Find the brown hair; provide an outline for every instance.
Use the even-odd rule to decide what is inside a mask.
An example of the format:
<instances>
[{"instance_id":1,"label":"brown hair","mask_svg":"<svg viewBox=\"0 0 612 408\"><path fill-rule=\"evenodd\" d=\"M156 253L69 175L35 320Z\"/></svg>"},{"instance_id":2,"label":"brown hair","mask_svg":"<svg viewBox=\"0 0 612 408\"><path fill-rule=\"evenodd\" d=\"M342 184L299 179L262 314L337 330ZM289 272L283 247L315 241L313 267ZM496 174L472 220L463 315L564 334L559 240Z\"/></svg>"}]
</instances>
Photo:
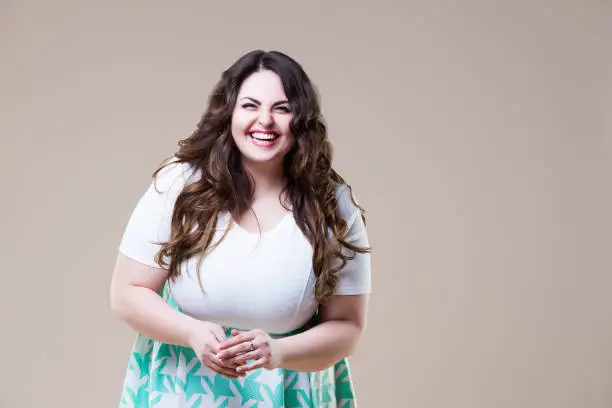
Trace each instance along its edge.
<instances>
[{"instance_id":1,"label":"brown hair","mask_svg":"<svg viewBox=\"0 0 612 408\"><path fill-rule=\"evenodd\" d=\"M179 276L181 263L194 256L202 256L213 247L212 241L220 213L226 211L234 215L240 215L249 210L253 192L253 183L242 166L240 156L231 134L231 119L238 92L243 81L252 74L261 70L270 70L279 75L294 115L290 124L290 129L295 138L295 143L284 159L285 188L283 192L290 203L297 224L313 247L313 267L316 278L315 295L319 302L323 302L334 294L337 284L337 272L358 253L370 253L370 248L357 247L347 242L347 224L339 214L335 191L336 184L347 184L332 167L332 147L327 136L327 129L322 118L318 96L308 76L297 62L281 52L256 50L245 54L224 72L208 98L208 105L194 133L178 143L179 148L172 161L176 163L186 162L200 171L201 177L192 183L187 184L177 197L171 222L171 235L169 241L163 243L155 259L160 265L168 267L170 280ZM364 210L353 200L352 189L348 186L352 202L360 209L362 218L365 223ZM167 162L154 172L154 179L162 168L171 163ZM169 265L163 258L170 258Z\"/></svg>"}]
</instances>

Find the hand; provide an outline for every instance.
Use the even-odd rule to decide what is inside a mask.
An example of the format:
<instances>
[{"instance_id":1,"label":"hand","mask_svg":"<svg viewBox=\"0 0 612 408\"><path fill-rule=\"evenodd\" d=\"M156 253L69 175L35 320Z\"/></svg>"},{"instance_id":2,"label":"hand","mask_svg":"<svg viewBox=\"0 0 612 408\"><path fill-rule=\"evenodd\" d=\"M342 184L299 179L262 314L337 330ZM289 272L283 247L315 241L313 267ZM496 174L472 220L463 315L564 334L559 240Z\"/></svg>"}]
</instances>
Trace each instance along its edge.
<instances>
[{"instance_id":1,"label":"hand","mask_svg":"<svg viewBox=\"0 0 612 408\"><path fill-rule=\"evenodd\" d=\"M222 327L216 324L208 322L197 322L189 335L187 341L189 345L194 351L199 361L203 364L222 376L230 378L237 378L244 375L237 372L235 368L220 360L217 354L221 343L226 339L225 333Z\"/></svg>"},{"instance_id":2,"label":"hand","mask_svg":"<svg viewBox=\"0 0 612 408\"><path fill-rule=\"evenodd\" d=\"M277 340L271 338L267 333L262 330L257 329L252 331L240 332L236 330L232 330L232 337L221 342L217 357L228 366L236 367L236 371L240 374L260 368L271 370L280 366L282 359L282 354L278 346ZM252 360L251 362L247 364L248 360Z\"/></svg>"}]
</instances>

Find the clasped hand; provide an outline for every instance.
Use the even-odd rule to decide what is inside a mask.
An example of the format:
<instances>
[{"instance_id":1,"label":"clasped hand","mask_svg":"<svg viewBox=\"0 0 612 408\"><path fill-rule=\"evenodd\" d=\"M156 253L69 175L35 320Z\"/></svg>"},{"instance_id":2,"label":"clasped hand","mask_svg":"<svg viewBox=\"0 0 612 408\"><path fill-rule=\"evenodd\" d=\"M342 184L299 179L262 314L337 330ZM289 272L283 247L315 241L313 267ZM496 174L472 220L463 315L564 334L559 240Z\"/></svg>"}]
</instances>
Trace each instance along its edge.
<instances>
[{"instance_id":1,"label":"clasped hand","mask_svg":"<svg viewBox=\"0 0 612 408\"><path fill-rule=\"evenodd\" d=\"M221 343L217 357L231 366L236 368L237 373L241 374L261 368L270 370L279 367L281 359L276 340L272 338L265 332L259 329L242 332L236 330L232 330L231 337Z\"/></svg>"},{"instance_id":2,"label":"clasped hand","mask_svg":"<svg viewBox=\"0 0 612 408\"><path fill-rule=\"evenodd\" d=\"M193 331L189 339L189 343L202 363L220 375L230 378L244 377L249 372L260 368L273 369L279 367L281 360L281 356L276 340L271 338L267 333L259 329L244 331L232 330L231 337L226 338L224 330L218 325L211 323L202 323L197 329Z\"/></svg>"}]
</instances>

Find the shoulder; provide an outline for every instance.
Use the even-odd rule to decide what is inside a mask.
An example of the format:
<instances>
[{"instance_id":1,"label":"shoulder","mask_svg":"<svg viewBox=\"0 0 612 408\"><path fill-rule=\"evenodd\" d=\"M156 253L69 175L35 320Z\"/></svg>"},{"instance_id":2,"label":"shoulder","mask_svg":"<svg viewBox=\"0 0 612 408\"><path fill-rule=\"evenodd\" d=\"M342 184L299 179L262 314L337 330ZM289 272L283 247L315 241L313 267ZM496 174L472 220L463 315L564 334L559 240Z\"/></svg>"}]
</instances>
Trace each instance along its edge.
<instances>
[{"instance_id":1,"label":"shoulder","mask_svg":"<svg viewBox=\"0 0 612 408\"><path fill-rule=\"evenodd\" d=\"M334 187L337 204L338 212L345 220L349 226L354 223L355 219L361 215L361 211L358 206L358 202L351 187L347 184L341 183L337 183Z\"/></svg>"},{"instance_id":2,"label":"shoulder","mask_svg":"<svg viewBox=\"0 0 612 408\"><path fill-rule=\"evenodd\" d=\"M160 193L181 190L186 185L196 180L199 174L195 166L188 162L181 162L175 157L165 160L154 173L153 187Z\"/></svg>"}]
</instances>

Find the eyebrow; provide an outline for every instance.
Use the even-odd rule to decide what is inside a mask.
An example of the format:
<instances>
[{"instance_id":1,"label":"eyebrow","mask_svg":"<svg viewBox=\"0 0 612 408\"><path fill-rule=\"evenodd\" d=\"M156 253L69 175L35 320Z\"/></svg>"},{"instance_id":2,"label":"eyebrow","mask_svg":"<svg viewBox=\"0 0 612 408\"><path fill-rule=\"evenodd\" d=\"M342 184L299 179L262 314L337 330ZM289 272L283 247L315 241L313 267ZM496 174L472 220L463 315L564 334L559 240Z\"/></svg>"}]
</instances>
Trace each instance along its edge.
<instances>
[{"instance_id":1,"label":"eyebrow","mask_svg":"<svg viewBox=\"0 0 612 408\"><path fill-rule=\"evenodd\" d=\"M261 105L261 102L254 98L250 97L244 97L240 99L247 99L259 105ZM282 100L274 103L273 106L275 106L285 104L289 104L289 101L287 100Z\"/></svg>"}]
</instances>

